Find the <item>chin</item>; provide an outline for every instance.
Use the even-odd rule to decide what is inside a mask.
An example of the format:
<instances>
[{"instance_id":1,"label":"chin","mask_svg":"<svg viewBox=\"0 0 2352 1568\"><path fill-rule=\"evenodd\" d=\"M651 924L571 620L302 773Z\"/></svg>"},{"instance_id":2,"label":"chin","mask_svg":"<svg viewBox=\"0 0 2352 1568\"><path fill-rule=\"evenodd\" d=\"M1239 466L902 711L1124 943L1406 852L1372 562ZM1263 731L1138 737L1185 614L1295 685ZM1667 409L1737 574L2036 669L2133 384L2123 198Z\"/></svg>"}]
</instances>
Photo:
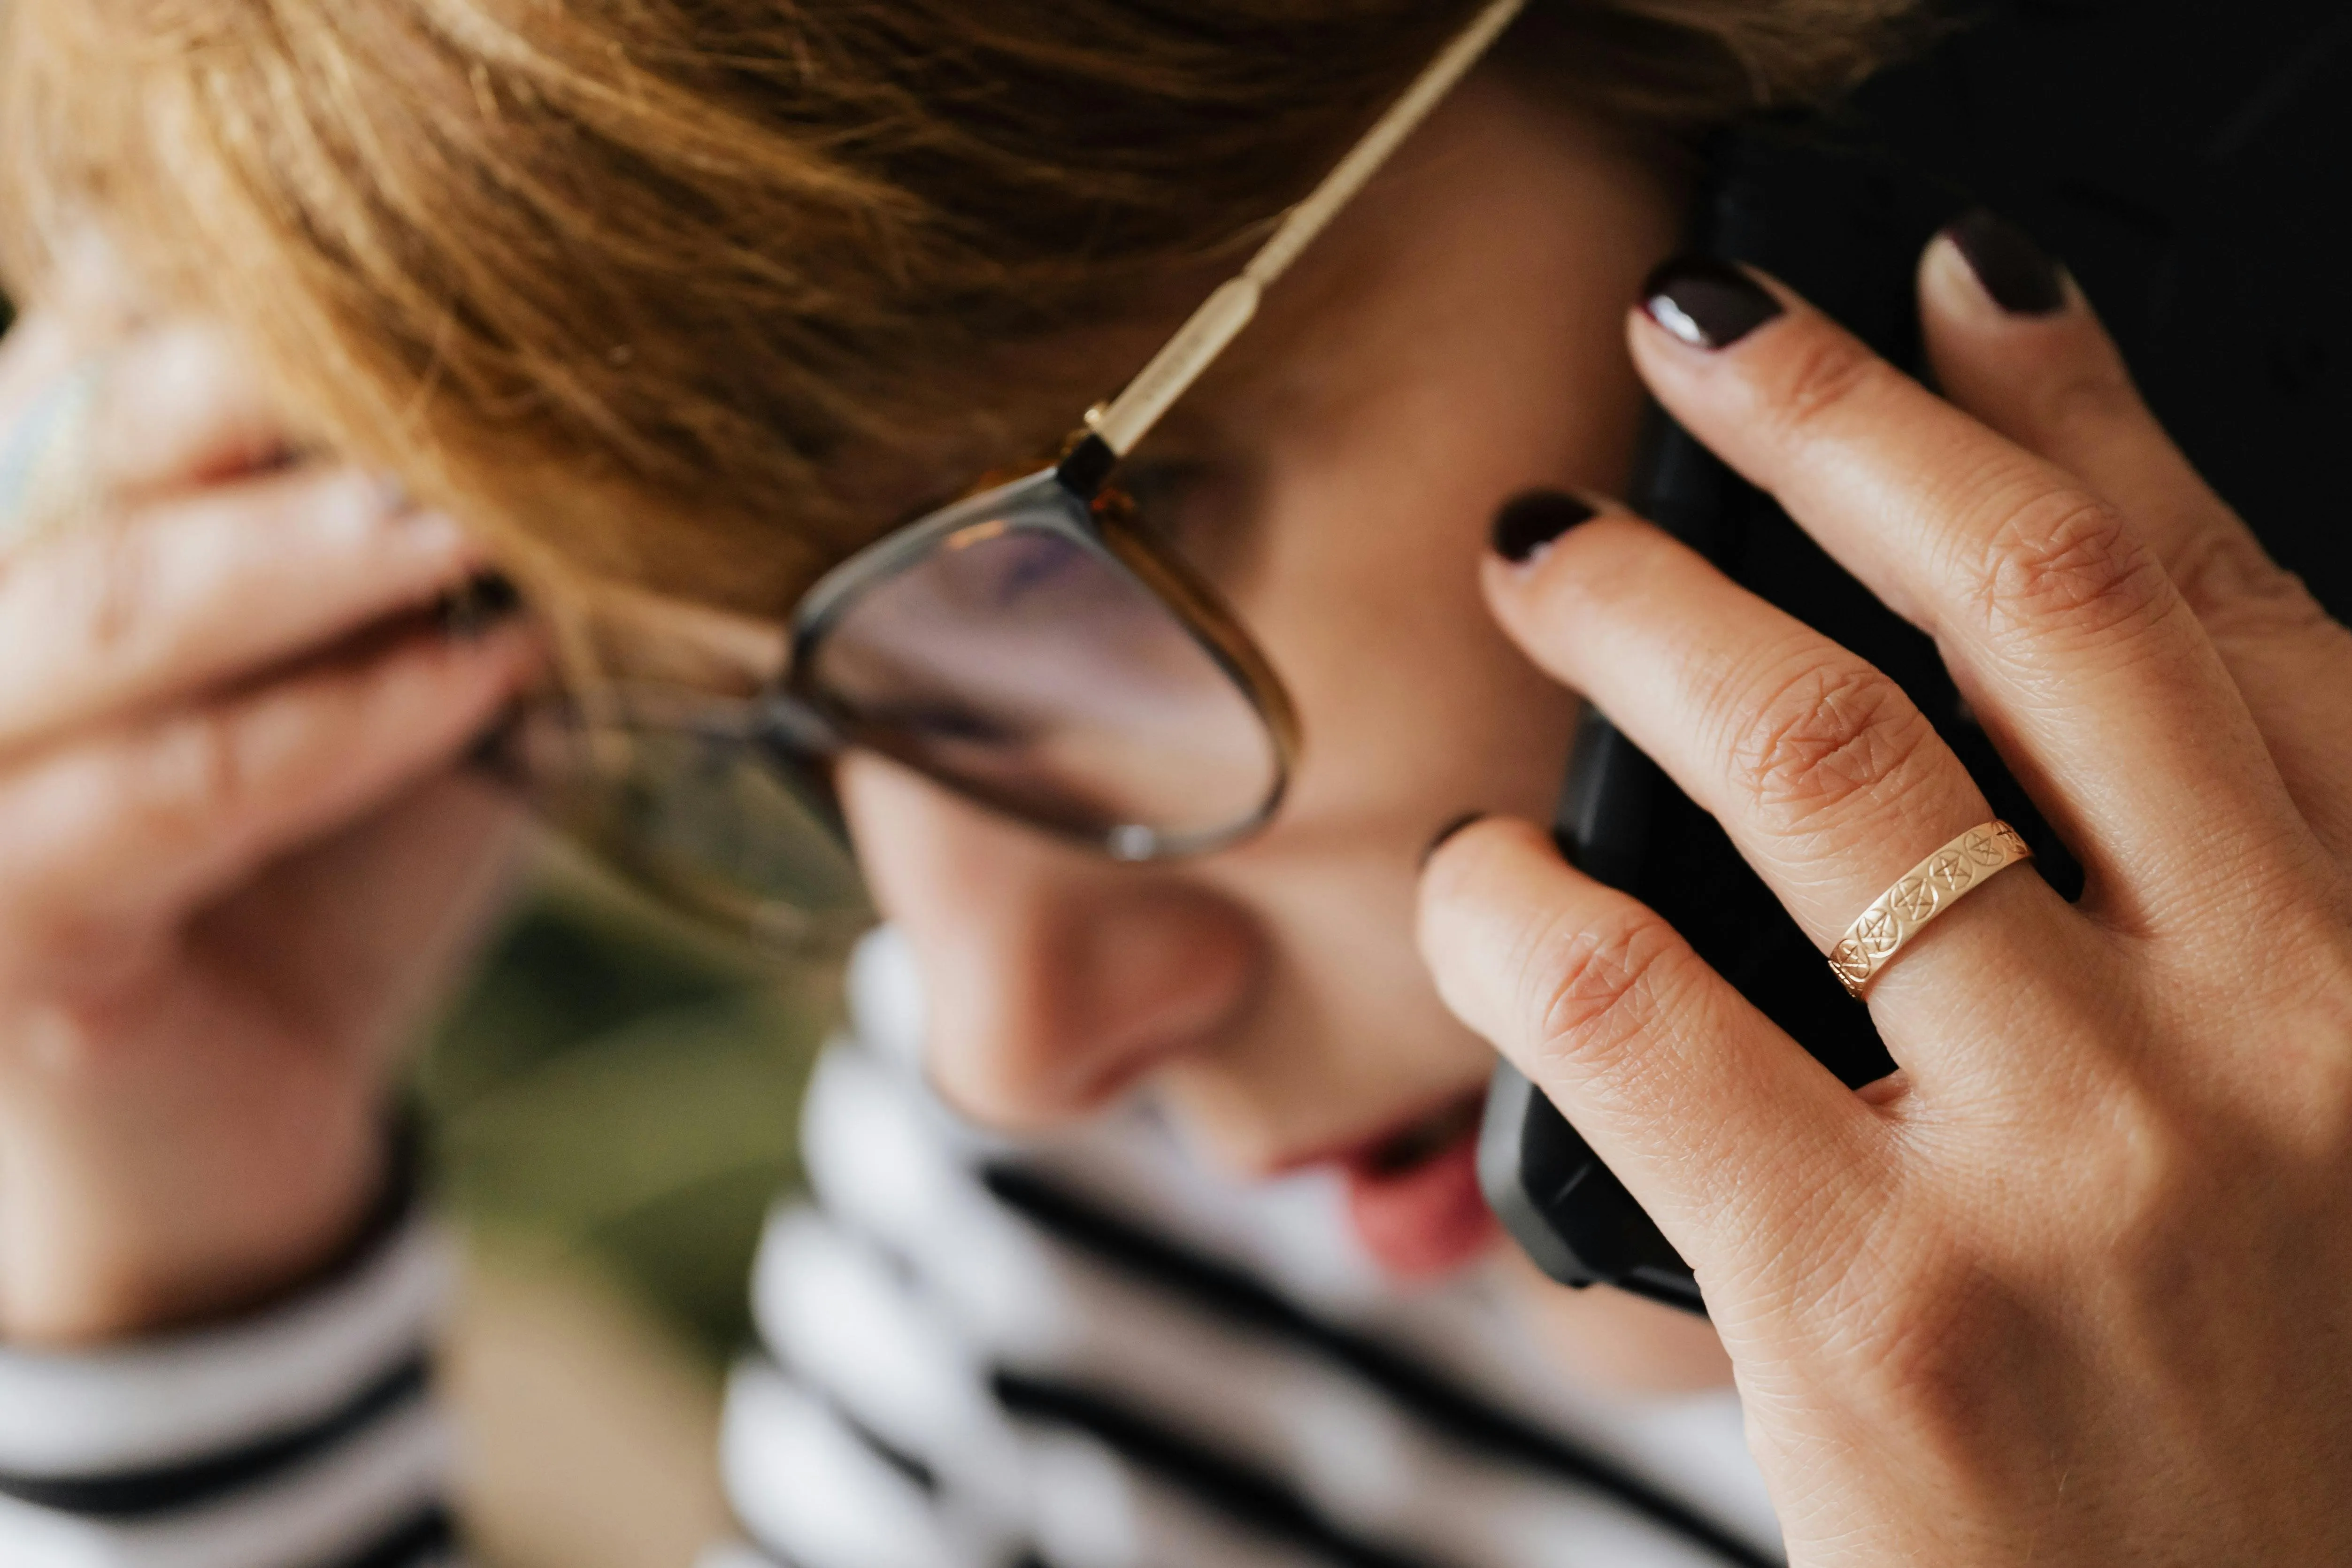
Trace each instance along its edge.
<instances>
[{"instance_id":1,"label":"chin","mask_svg":"<svg viewBox=\"0 0 2352 1568\"><path fill-rule=\"evenodd\" d=\"M1688 1394L1730 1386L1732 1364L1714 1327L1706 1319L1603 1286L1576 1290L1549 1279L1512 1247L1496 1248L1498 1272L1535 1338L1564 1370L1580 1384L1618 1393L1646 1395Z\"/></svg>"}]
</instances>

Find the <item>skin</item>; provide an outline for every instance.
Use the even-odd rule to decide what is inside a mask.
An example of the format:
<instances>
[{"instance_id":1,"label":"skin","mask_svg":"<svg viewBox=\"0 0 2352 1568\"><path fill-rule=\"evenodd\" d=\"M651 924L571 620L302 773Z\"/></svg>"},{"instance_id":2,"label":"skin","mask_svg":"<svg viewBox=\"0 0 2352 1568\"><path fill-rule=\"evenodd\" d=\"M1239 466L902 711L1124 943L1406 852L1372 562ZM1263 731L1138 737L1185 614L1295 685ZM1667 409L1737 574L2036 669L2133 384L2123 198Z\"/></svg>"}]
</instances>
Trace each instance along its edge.
<instances>
[{"instance_id":1,"label":"skin","mask_svg":"<svg viewBox=\"0 0 2352 1568\"><path fill-rule=\"evenodd\" d=\"M913 941L943 1026L930 1057L942 1090L978 1119L1042 1129L1139 1091L1163 1096L1207 1159L1248 1176L1326 1158L1476 1094L1492 1051L1444 1009L1412 949L1414 867L1435 827L1472 807L1539 812L1555 788L1577 705L1512 648L1481 607L1476 567L1494 506L1528 485L1622 483L1641 402L1617 318L1645 268L1672 247L1680 196L1618 145L1582 124L1480 83L1453 103L1281 291L1227 365L1181 405L1133 468L1155 519L1231 597L1291 685L1311 739L1294 794L1276 828L1240 849L1188 866L1121 868L1045 839L875 760L852 759L840 781L878 900ZM20 1338L84 1340L216 1310L274 1289L331 1243L373 1172L366 1129L384 1052L429 973L395 995L354 998L314 1099L284 1102L299 1075L175 1130L221 1145L160 1161L152 1190L114 1194L98 1178L146 1136L121 1088L23 1074L11 1092L25 1175L13 1193L106 1194L0 1221L0 1259L17 1236L20 1306L0 1280L0 1324ZM74 695L36 648L0 658L23 672L17 708L50 707L65 755L131 710L190 703L225 678L267 688L348 627L429 597L473 563L455 542L422 574L387 574L379 552L430 520L339 517L330 492L365 512L374 492L354 476L250 474L273 444L267 415L226 359L189 374L185 439L245 443L229 456L183 461L159 447L150 465L226 518L257 511L267 486L318 485L310 527L352 549L332 569L367 594L294 596L253 562L152 574L185 609L154 616L151 649L82 665L117 694ZM423 638L407 653L486 672L442 723L366 730L403 771L339 781L352 817L393 809L392 788L465 795L448 758L523 678L505 645L451 650ZM1547 1311L1593 1323L1562 1341L1651 1385L1716 1381L1725 1363L1704 1327L1642 1302L1599 1294L1565 1299L1527 1279ZM730 687L774 659L774 628L634 597L612 618L662 672ZM275 908L274 860L318 832L316 814L264 780L246 807L269 822L236 862L137 910L163 932L206 921L222 898ZM115 1022L116 994L54 996L28 975L7 1016L65 1016L132 1081L170 1087ZM256 1162L236 1191L218 1258L176 1207L173 1165ZM1114 385L1166 326L1132 322L1080 349L1049 344L1054 384ZM1 372L29 399L73 354L40 330L12 339ZM233 1100L252 1087L210 1057L248 1035L249 1019L234 1014L182 1069ZM79 915L22 897L4 908L13 946L34 952ZM180 943L162 943L124 989L166 996L189 981ZM240 953L276 985L343 994L298 954ZM80 1207L121 1208L123 1240L87 1258L67 1239L102 1232ZM65 884L114 850L97 845L57 850ZM28 555L27 572L72 573L70 539ZM189 853L222 832L209 806L182 816ZM141 536L176 537L177 514L142 499ZM252 1127L316 1130L257 1161ZM955 485L945 470L893 480L917 495ZM121 820L123 806L92 795L92 821ZM46 1152L58 1127L74 1128L75 1155ZM450 834L447 877L458 877L466 835ZM1378 703L1362 700L1369 669L1382 671ZM229 1246L239 1226L282 1235Z\"/></svg>"},{"instance_id":2,"label":"skin","mask_svg":"<svg viewBox=\"0 0 2352 1568\"><path fill-rule=\"evenodd\" d=\"M1012 1129L1044 1129L1146 1091L1167 1106L1204 1160L1247 1178L1317 1164L1483 1090L1492 1051L1444 1011L1411 946L1417 860L1436 830L1468 809L1549 810L1578 707L1497 635L1480 605L1477 567L1496 506L1531 485L1614 489L1627 473L1642 402L1621 332L1623 302L1675 241L1680 193L1592 129L1480 83L1458 98L1270 300L1266 316L1137 457L1136 483L1149 503L1169 471L1184 478L1153 517L1225 593L1292 689L1308 740L1294 791L1272 828L1242 847L1199 861L1137 868L1054 843L876 758L852 759L841 784L872 890L916 952L934 1020L929 1061L936 1086L971 1116ZM1703 1323L1608 1292L1563 1297L1487 1234L1484 1254L1528 1290L1579 1366L1643 1387L1696 1387L1724 1376L1722 1354Z\"/></svg>"},{"instance_id":3,"label":"skin","mask_svg":"<svg viewBox=\"0 0 2352 1568\"><path fill-rule=\"evenodd\" d=\"M2340 1207L2352 1121L2347 637L2283 583L2140 411L2085 307L2038 324L2002 317L1947 246L1927 258L1921 308L1948 405L1893 376L1801 309L1721 355L1676 347L1625 310L1645 268L1673 246L1675 192L1589 130L1480 82L1433 120L1148 456L1194 475L1172 526L1227 590L1297 692L1310 743L1295 802L1261 839L1190 866L1116 868L1011 826L880 762L853 760L842 782L877 895L911 938L931 996L933 1076L976 1115L1048 1127L1137 1091L1161 1096L1207 1158L1247 1173L1365 1142L1475 1089L1499 1047L1561 1102L1701 1270L1798 1563L2342 1561L2327 1501L2348 1452L2344 1373L2309 1347L2345 1331L2352 1236ZM97 966L10 965L0 1013L0 1332L48 1343L116 1335L267 1295L326 1251L366 1189L383 1047L433 963L352 990L333 949L436 956L455 946L496 829L450 805L454 756L531 670L521 640L412 637L319 658L343 629L419 603L470 566L460 542L433 552L329 474L181 461L113 504L121 539L196 537L194 501L262 519L289 486L316 485L283 526L322 553L310 577L352 584L337 616L255 592L233 617L205 607L268 565L218 528L215 570L138 573L159 653L135 657L89 606L75 668L23 682L0 792L0 950L104 954ZM1762 611L1633 519L1588 523L1522 572L1483 558L1494 506L1532 483L1607 491L1624 479L1639 378L1898 608L1938 634L1974 706L2093 874L2084 905L2062 906L2028 870L2003 873L1905 954L1871 998L1905 1074L1856 1098L1750 1016L1640 910L1568 872L1522 818L1546 810L1581 690L1713 807L1823 943L1921 854L1990 814L1853 661ZM1544 1293L1570 1348L1621 1342L1654 1381L1704 1380L1724 1353L1698 1324L1622 1297ZM20 831L15 802L55 767L82 768L74 833ZM404 835L414 900L335 900ZM9 580L68 583L95 569L69 538L19 552ZM1436 827L1474 806L1505 814L1415 866ZM240 765L174 769L172 734L248 742L197 751ZM231 721L315 689L340 681L277 730ZM2281 1042L2253 1076L2228 1060L2243 1038ZM12 339L0 394L35 380ZM335 1021L280 1001L336 996Z\"/></svg>"},{"instance_id":4,"label":"skin","mask_svg":"<svg viewBox=\"0 0 2352 1568\"><path fill-rule=\"evenodd\" d=\"M2341 1355L2352 1253L2352 637L2277 567L2157 428L2082 299L2044 318L2006 316L1942 239L1922 263L1923 321L1948 405L1895 374L1802 303L1720 353L1687 346L1638 316L1628 330L1643 376L1678 419L1782 501L1832 554L1937 641L1963 694L2089 876L2074 906L2025 868L1996 875L1898 953L1868 999L1901 1072L1864 1095L1848 1094L1633 901L1580 877L1526 823L1482 823L1434 857L1423 889L1422 942L1449 1002L1554 1096L1693 1263L1729 1350L1794 1563L2331 1563L2352 1549L2335 1489L2352 1446L2352 1371ZM1861 661L1766 606L1644 522L1612 516L1570 533L1529 568L1486 568L1496 616L1545 667L1584 690L1715 816L1823 949L1921 854L1991 816L1973 781L1906 700Z\"/></svg>"},{"instance_id":5,"label":"skin","mask_svg":"<svg viewBox=\"0 0 2352 1568\"><path fill-rule=\"evenodd\" d=\"M0 563L0 1331L26 1343L81 1342L232 1308L296 1282L341 1243L381 1179L383 1084L405 1021L436 990L493 893L514 810L448 763L535 672L534 646L512 629L460 644L414 624L347 634L420 608L480 564L478 552L449 520L405 508L368 475L276 463L275 423L221 340L191 327L132 329L85 448L97 514L20 547ZM112 322L63 307L12 332L0 366L0 405L22 409Z\"/></svg>"}]
</instances>

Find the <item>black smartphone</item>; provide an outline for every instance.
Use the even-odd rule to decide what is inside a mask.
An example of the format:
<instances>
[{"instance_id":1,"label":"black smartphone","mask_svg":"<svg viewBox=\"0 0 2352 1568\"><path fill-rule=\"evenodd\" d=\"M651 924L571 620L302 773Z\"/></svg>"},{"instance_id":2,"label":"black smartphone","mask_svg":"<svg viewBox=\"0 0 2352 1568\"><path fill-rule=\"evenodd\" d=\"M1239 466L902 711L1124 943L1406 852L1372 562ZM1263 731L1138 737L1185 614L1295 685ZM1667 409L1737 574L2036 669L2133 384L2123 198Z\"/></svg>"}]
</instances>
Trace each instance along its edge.
<instances>
[{"instance_id":1,"label":"black smartphone","mask_svg":"<svg viewBox=\"0 0 2352 1568\"><path fill-rule=\"evenodd\" d=\"M2067 262L2098 306L2167 429L2339 619L2352 616L2352 559L2333 465L2311 460L2334 446L2352 411L2352 347L2333 311L2282 310L2282 302L2329 298L2352 225L2338 194L2352 156L2352 18L2336 0L2273 0L2259 21L2193 0L1995 0L1926 58L1874 83L1840 118L1740 126L1707 149L1690 229L1693 247L1772 272L1853 331L1893 363L1924 375L1914 285L1919 253L1940 227L1979 202L2022 224ZM1712 821L1602 717L1594 714L1578 734L1554 825L1563 852L1594 877L1642 897L1750 1000L1850 1086L1880 1078L1893 1066L1864 1007L1849 999L1815 948ZM1902 685L2036 853L2039 872L2072 899L2082 875L1958 700L1933 647L1826 556L1769 497L1745 483L1662 414L1654 414L1628 500L1746 585L1869 660ZM1507 1065L1495 1074L1479 1148L1480 1183L1500 1220L1539 1268L1567 1285L1603 1283L1703 1312L1691 1271L1627 1192L1547 1100Z\"/></svg>"}]
</instances>

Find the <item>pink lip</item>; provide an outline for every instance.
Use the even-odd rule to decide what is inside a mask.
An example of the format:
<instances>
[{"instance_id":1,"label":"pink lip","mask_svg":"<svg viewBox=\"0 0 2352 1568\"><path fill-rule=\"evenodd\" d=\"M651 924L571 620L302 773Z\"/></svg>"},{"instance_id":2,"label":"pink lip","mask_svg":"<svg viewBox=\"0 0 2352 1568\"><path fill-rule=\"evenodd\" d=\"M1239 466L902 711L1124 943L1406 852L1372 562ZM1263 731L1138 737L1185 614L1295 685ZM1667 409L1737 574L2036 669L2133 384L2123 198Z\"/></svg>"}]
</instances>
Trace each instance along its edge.
<instances>
[{"instance_id":1,"label":"pink lip","mask_svg":"<svg viewBox=\"0 0 2352 1568\"><path fill-rule=\"evenodd\" d=\"M1443 1106L1402 1121L1380 1135L1356 1140L1317 1155L1285 1161L1286 1171L1313 1166L1336 1167L1345 1183L1349 1217L1362 1246L1386 1274L1404 1284L1427 1281L1453 1273L1484 1257L1499 1235L1499 1228L1483 1197L1476 1177L1476 1126L1474 1121L1453 1142L1403 1171L1384 1170L1377 1156L1394 1140L1444 1110Z\"/></svg>"},{"instance_id":2,"label":"pink lip","mask_svg":"<svg viewBox=\"0 0 2352 1568\"><path fill-rule=\"evenodd\" d=\"M1429 1280L1454 1272L1486 1255L1500 1230L1484 1198L1476 1178L1476 1137L1475 1128L1457 1142L1403 1173L1378 1175L1360 1163L1349 1167L1346 1173L1349 1213L1362 1245L1385 1271L1404 1283Z\"/></svg>"}]
</instances>

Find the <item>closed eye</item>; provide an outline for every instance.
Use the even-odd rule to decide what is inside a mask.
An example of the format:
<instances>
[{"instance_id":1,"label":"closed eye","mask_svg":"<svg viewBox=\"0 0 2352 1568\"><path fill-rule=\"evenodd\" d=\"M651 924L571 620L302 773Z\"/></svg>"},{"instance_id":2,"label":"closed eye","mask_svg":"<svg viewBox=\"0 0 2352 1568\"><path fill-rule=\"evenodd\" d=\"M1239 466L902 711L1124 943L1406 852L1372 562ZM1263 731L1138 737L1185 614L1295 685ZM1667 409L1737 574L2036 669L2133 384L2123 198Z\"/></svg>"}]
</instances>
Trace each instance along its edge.
<instances>
[{"instance_id":1,"label":"closed eye","mask_svg":"<svg viewBox=\"0 0 2352 1568\"><path fill-rule=\"evenodd\" d=\"M864 727L892 731L926 742L1011 747L1026 743L1031 736L1022 728L963 704L949 701L935 700L900 702L862 710L858 716Z\"/></svg>"}]
</instances>

